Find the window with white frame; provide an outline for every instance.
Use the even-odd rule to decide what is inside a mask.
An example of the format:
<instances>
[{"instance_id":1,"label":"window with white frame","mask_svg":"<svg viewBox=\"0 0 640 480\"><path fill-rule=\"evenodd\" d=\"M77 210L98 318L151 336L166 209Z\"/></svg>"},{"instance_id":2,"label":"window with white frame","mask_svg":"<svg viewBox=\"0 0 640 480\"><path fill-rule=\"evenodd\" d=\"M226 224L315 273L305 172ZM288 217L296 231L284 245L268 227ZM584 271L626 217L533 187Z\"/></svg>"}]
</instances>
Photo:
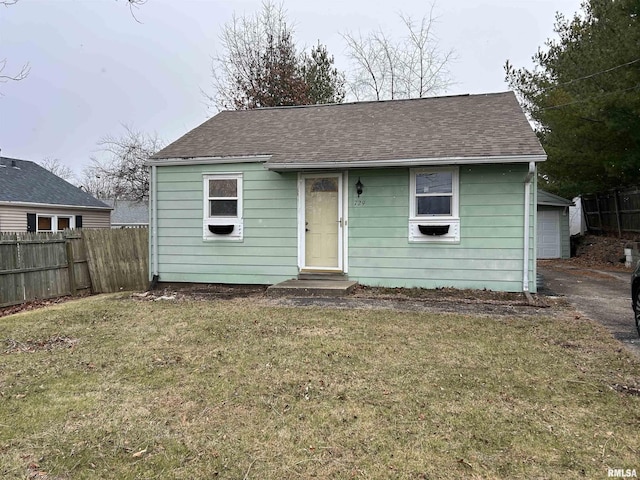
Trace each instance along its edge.
<instances>
[{"instance_id":1,"label":"window with white frame","mask_svg":"<svg viewBox=\"0 0 640 480\"><path fill-rule=\"evenodd\" d=\"M444 242L459 242L459 171L457 167L435 167L431 168L415 169L411 171L409 234L409 241Z\"/></svg>"},{"instance_id":2,"label":"window with white frame","mask_svg":"<svg viewBox=\"0 0 640 480\"><path fill-rule=\"evenodd\" d=\"M72 224L73 222L73 217L69 216L57 216L57 230L60 231L67 229L73 228Z\"/></svg>"},{"instance_id":3,"label":"window with white frame","mask_svg":"<svg viewBox=\"0 0 640 480\"><path fill-rule=\"evenodd\" d=\"M53 215L42 215L38 214L36 224L36 232L55 232L62 231L66 229L70 229L75 227L73 216Z\"/></svg>"},{"instance_id":4,"label":"window with white frame","mask_svg":"<svg viewBox=\"0 0 640 480\"><path fill-rule=\"evenodd\" d=\"M55 231L54 228L54 216L37 215L37 232L51 232Z\"/></svg>"},{"instance_id":5,"label":"window with white frame","mask_svg":"<svg viewBox=\"0 0 640 480\"><path fill-rule=\"evenodd\" d=\"M203 238L207 240L241 240L243 236L242 201L242 174L236 173L232 174L207 174L203 176L204 208Z\"/></svg>"}]
</instances>

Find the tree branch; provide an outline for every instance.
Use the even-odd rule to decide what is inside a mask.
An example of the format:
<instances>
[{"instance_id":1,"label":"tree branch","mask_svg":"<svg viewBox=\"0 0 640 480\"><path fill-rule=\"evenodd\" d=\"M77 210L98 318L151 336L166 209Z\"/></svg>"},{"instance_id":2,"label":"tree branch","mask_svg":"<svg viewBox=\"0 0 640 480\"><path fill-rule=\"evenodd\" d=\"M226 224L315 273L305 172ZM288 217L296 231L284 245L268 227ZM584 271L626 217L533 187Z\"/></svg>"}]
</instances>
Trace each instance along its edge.
<instances>
[{"instance_id":1,"label":"tree branch","mask_svg":"<svg viewBox=\"0 0 640 480\"><path fill-rule=\"evenodd\" d=\"M0 83L5 83L9 81L20 81L24 79L29 75L30 71L30 67L29 63L25 63L17 74L13 75L7 75L3 74L6 67L6 59L2 59L0 62Z\"/></svg>"},{"instance_id":2,"label":"tree branch","mask_svg":"<svg viewBox=\"0 0 640 480\"><path fill-rule=\"evenodd\" d=\"M354 65L349 87L359 100L361 96L378 100L385 99L422 97L435 94L452 84L446 67L454 57L453 50L441 54L433 29L436 19L434 15L435 4L432 4L429 13L422 17L421 22L415 23L410 16L400 13L399 15L407 31L406 35L398 41L388 37L382 29L369 34L363 38L361 34L357 37L350 33L341 34L347 44L348 54Z\"/></svg>"}]
</instances>

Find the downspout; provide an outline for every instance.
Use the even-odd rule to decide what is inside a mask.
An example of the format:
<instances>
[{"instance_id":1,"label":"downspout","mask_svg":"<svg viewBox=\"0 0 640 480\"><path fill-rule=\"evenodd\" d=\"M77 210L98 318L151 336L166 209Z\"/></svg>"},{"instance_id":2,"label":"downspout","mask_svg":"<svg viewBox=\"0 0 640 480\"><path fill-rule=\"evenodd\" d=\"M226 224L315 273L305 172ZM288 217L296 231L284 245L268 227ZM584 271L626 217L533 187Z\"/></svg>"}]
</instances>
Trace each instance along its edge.
<instances>
[{"instance_id":1,"label":"downspout","mask_svg":"<svg viewBox=\"0 0 640 480\"><path fill-rule=\"evenodd\" d=\"M523 291L529 302L532 303L533 299L530 294L529 289L529 261L530 239L530 197L532 180L533 180L536 169L535 162L529 162L529 168L526 176L524 180L524 228L523 277Z\"/></svg>"},{"instance_id":2,"label":"downspout","mask_svg":"<svg viewBox=\"0 0 640 480\"><path fill-rule=\"evenodd\" d=\"M153 164L151 168L152 210L151 220L152 226L152 252L153 260L152 271L153 275L151 284L154 288L159 278L158 243L158 212L157 189L157 166Z\"/></svg>"}]
</instances>

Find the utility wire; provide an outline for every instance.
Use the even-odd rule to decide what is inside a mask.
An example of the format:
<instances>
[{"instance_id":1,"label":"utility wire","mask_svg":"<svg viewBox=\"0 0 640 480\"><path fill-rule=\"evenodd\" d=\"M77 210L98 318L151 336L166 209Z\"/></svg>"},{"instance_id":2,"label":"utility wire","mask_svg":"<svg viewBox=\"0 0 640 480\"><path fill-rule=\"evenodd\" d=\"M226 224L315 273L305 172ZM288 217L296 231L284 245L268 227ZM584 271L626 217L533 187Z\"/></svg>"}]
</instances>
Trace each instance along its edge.
<instances>
[{"instance_id":1,"label":"utility wire","mask_svg":"<svg viewBox=\"0 0 640 480\"><path fill-rule=\"evenodd\" d=\"M541 108L539 110L543 111L557 109L575 104L586 102L595 99L614 94L618 93L622 93L636 89L640 89L640 84L635 85L635 86L620 90L617 90L590 97L569 102L563 104L546 107Z\"/></svg>"},{"instance_id":2,"label":"utility wire","mask_svg":"<svg viewBox=\"0 0 640 480\"><path fill-rule=\"evenodd\" d=\"M551 86L549 89L556 88L574 83L578 81L591 78L601 74L610 72L618 69L624 67L640 62L640 58L636 59L626 63L615 66L605 70L600 71L581 77L565 82L555 85Z\"/></svg>"}]
</instances>

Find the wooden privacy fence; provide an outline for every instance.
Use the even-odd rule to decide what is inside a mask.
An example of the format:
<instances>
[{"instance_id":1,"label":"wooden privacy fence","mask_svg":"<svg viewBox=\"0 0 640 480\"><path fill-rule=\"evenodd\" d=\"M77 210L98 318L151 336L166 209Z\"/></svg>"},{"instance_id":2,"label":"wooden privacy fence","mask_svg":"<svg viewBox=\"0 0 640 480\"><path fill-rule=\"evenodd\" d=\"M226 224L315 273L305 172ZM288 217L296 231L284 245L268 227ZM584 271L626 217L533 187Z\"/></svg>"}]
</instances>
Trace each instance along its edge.
<instances>
[{"instance_id":1,"label":"wooden privacy fence","mask_svg":"<svg viewBox=\"0 0 640 480\"><path fill-rule=\"evenodd\" d=\"M82 235L85 243L93 291L97 293L115 292L121 290L135 290L146 289L149 283L148 250L148 228L127 229L113 230L85 230Z\"/></svg>"},{"instance_id":2,"label":"wooden privacy fence","mask_svg":"<svg viewBox=\"0 0 640 480\"><path fill-rule=\"evenodd\" d=\"M616 190L602 193L582 195L582 206L588 231L606 233L614 233L621 237L623 232L640 233L640 187L635 187L626 189Z\"/></svg>"},{"instance_id":3,"label":"wooden privacy fence","mask_svg":"<svg viewBox=\"0 0 640 480\"><path fill-rule=\"evenodd\" d=\"M22 303L30 300L82 294L87 292L104 293L125 290L145 289L148 283L148 229L134 229L116 230L104 229L83 231L73 230L56 233L0 233L0 307Z\"/></svg>"}]
</instances>

